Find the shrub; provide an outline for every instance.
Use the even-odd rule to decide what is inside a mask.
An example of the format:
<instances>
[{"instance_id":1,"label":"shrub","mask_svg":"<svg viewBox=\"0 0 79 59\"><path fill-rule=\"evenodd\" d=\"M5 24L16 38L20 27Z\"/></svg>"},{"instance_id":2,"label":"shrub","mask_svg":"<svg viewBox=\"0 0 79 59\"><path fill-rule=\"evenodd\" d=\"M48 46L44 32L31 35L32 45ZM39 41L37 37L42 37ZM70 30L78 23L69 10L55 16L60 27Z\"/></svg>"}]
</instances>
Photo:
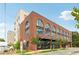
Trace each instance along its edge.
<instances>
[{"instance_id":1,"label":"shrub","mask_svg":"<svg viewBox=\"0 0 79 59\"><path fill-rule=\"evenodd\" d=\"M63 48L66 48L67 40L63 39L62 41L61 39L61 44Z\"/></svg>"},{"instance_id":2,"label":"shrub","mask_svg":"<svg viewBox=\"0 0 79 59\"><path fill-rule=\"evenodd\" d=\"M59 48L60 47L60 43L64 48L66 46L67 42L68 41L63 39L63 41L61 38L60 40L56 40L55 44L56 48Z\"/></svg>"},{"instance_id":3,"label":"shrub","mask_svg":"<svg viewBox=\"0 0 79 59\"><path fill-rule=\"evenodd\" d=\"M0 38L0 42L4 42L6 41L2 38Z\"/></svg>"},{"instance_id":4,"label":"shrub","mask_svg":"<svg viewBox=\"0 0 79 59\"><path fill-rule=\"evenodd\" d=\"M33 38L32 41L33 44L39 44L40 42L39 38Z\"/></svg>"},{"instance_id":5,"label":"shrub","mask_svg":"<svg viewBox=\"0 0 79 59\"><path fill-rule=\"evenodd\" d=\"M56 40L55 44L56 48L59 48L60 46L61 41L60 40Z\"/></svg>"},{"instance_id":6,"label":"shrub","mask_svg":"<svg viewBox=\"0 0 79 59\"><path fill-rule=\"evenodd\" d=\"M26 53L27 51L26 50L20 51L21 50L16 50L16 53Z\"/></svg>"},{"instance_id":7,"label":"shrub","mask_svg":"<svg viewBox=\"0 0 79 59\"><path fill-rule=\"evenodd\" d=\"M67 40L62 40L61 43L63 47L65 47L67 43Z\"/></svg>"},{"instance_id":8,"label":"shrub","mask_svg":"<svg viewBox=\"0 0 79 59\"><path fill-rule=\"evenodd\" d=\"M20 42L18 40L14 45L15 50L16 49L20 49Z\"/></svg>"}]
</instances>

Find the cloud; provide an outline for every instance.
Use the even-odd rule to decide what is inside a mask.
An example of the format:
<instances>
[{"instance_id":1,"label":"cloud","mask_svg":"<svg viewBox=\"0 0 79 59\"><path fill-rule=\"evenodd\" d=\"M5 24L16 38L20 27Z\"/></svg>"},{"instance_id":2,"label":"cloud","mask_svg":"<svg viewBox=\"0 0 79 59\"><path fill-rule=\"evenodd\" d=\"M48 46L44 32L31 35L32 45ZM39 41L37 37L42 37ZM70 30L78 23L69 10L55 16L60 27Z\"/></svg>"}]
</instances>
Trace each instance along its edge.
<instances>
[{"instance_id":1,"label":"cloud","mask_svg":"<svg viewBox=\"0 0 79 59\"><path fill-rule=\"evenodd\" d=\"M62 13L61 11L59 18L61 18L65 20L74 20L74 18L71 14L71 11L63 11Z\"/></svg>"},{"instance_id":2,"label":"cloud","mask_svg":"<svg viewBox=\"0 0 79 59\"><path fill-rule=\"evenodd\" d=\"M0 38L4 38L5 36L5 23L0 23Z\"/></svg>"}]
</instances>

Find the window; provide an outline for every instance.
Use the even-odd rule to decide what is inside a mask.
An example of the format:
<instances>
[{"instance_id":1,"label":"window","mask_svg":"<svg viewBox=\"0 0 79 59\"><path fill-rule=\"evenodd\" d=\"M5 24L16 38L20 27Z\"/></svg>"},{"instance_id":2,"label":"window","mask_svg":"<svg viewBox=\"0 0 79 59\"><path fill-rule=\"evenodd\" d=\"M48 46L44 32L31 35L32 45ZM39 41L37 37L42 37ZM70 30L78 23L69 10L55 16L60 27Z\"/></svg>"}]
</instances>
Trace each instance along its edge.
<instances>
[{"instance_id":1,"label":"window","mask_svg":"<svg viewBox=\"0 0 79 59\"><path fill-rule=\"evenodd\" d=\"M58 27L57 29L57 33L60 33L60 29Z\"/></svg>"},{"instance_id":2,"label":"window","mask_svg":"<svg viewBox=\"0 0 79 59\"><path fill-rule=\"evenodd\" d=\"M67 36L69 36L69 33L67 33Z\"/></svg>"},{"instance_id":3,"label":"window","mask_svg":"<svg viewBox=\"0 0 79 59\"><path fill-rule=\"evenodd\" d=\"M66 33L63 29L63 33L62 31L63 35L63 39L66 39Z\"/></svg>"},{"instance_id":4,"label":"window","mask_svg":"<svg viewBox=\"0 0 79 59\"><path fill-rule=\"evenodd\" d=\"M64 35L65 37L66 33L64 30Z\"/></svg>"},{"instance_id":5,"label":"window","mask_svg":"<svg viewBox=\"0 0 79 59\"><path fill-rule=\"evenodd\" d=\"M43 34L43 28L39 27L37 27L37 33L39 34Z\"/></svg>"},{"instance_id":6,"label":"window","mask_svg":"<svg viewBox=\"0 0 79 59\"><path fill-rule=\"evenodd\" d=\"M50 25L48 24L46 24L45 27L46 34L50 34Z\"/></svg>"},{"instance_id":7,"label":"window","mask_svg":"<svg viewBox=\"0 0 79 59\"><path fill-rule=\"evenodd\" d=\"M64 30L62 30L62 34L64 37Z\"/></svg>"},{"instance_id":8,"label":"window","mask_svg":"<svg viewBox=\"0 0 79 59\"><path fill-rule=\"evenodd\" d=\"M57 33L57 39L60 40L60 28L58 28L56 29Z\"/></svg>"},{"instance_id":9,"label":"window","mask_svg":"<svg viewBox=\"0 0 79 59\"><path fill-rule=\"evenodd\" d=\"M56 29L55 31L55 27L53 27L52 30L52 35L54 36Z\"/></svg>"},{"instance_id":10,"label":"window","mask_svg":"<svg viewBox=\"0 0 79 59\"><path fill-rule=\"evenodd\" d=\"M29 33L29 28L30 26L29 21L26 21L25 28L25 32L28 33Z\"/></svg>"},{"instance_id":11,"label":"window","mask_svg":"<svg viewBox=\"0 0 79 59\"><path fill-rule=\"evenodd\" d=\"M27 29L30 25L28 20L26 23L26 27Z\"/></svg>"},{"instance_id":12,"label":"window","mask_svg":"<svg viewBox=\"0 0 79 59\"><path fill-rule=\"evenodd\" d=\"M38 19L37 22L37 26L43 27L43 25L41 19Z\"/></svg>"},{"instance_id":13,"label":"window","mask_svg":"<svg viewBox=\"0 0 79 59\"><path fill-rule=\"evenodd\" d=\"M55 34L56 30L54 26L52 29L52 33L53 31Z\"/></svg>"},{"instance_id":14,"label":"window","mask_svg":"<svg viewBox=\"0 0 79 59\"><path fill-rule=\"evenodd\" d=\"M65 36L67 36L67 32L65 32Z\"/></svg>"},{"instance_id":15,"label":"window","mask_svg":"<svg viewBox=\"0 0 79 59\"><path fill-rule=\"evenodd\" d=\"M51 34L53 37L54 40L56 38L54 37L56 33L56 29L53 25L52 29L52 33Z\"/></svg>"},{"instance_id":16,"label":"window","mask_svg":"<svg viewBox=\"0 0 79 59\"><path fill-rule=\"evenodd\" d=\"M41 20L39 18L37 21L37 34L43 34L43 24Z\"/></svg>"}]
</instances>

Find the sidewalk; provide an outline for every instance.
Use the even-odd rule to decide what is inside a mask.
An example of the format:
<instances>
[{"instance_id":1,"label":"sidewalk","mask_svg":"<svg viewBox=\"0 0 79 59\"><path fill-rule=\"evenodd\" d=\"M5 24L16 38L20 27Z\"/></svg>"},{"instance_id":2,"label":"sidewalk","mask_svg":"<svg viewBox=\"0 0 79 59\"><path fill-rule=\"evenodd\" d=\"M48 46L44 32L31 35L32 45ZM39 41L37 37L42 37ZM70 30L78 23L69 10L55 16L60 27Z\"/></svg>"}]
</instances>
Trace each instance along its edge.
<instances>
[{"instance_id":1,"label":"sidewalk","mask_svg":"<svg viewBox=\"0 0 79 59\"><path fill-rule=\"evenodd\" d=\"M62 50L58 49L57 51L53 51L44 53L38 53L35 55L76 55L77 54L78 56L79 52L79 48L68 48L64 50Z\"/></svg>"},{"instance_id":2,"label":"sidewalk","mask_svg":"<svg viewBox=\"0 0 79 59\"><path fill-rule=\"evenodd\" d=\"M27 52L27 50L25 53L21 53L11 52L6 52L1 54L1 55L5 54L3 55L70 55L79 54L79 48L70 48L62 49L64 48L60 49L46 49L42 50L30 51Z\"/></svg>"},{"instance_id":3,"label":"sidewalk","mask_svg":"<svg viewBox=\"0 0 79 59\"><path fill-rule=\"evenodd\" d=\"M46 53L58 51L63 50L67 50L65 49L46 49L42 50L39 50L27 52L25 54L27 55L31 55L36 54L34 55L39 54Z\"/></svg>"},{"instance_id":4,"label":"sidewalk","mask_svg":"<svg viewBox=\"0 0 79 59\"><path fill-rule=\"evenodd\" d=\"M27 52L24 54L28 54L26 55L31 54L35 54L48 51L49 51L50 53L51 49L45 49L43 50L39 50Z\"/></svg>"}]
</instances>

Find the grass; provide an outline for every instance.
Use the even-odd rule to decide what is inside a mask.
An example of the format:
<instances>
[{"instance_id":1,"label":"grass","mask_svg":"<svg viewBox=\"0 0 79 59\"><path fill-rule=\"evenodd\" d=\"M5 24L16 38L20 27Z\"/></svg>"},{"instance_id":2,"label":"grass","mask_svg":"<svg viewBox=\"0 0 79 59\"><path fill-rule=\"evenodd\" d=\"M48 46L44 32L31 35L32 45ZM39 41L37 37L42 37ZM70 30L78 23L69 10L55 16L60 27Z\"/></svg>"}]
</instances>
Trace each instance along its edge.
<instances>
[{"instance_id":1,"label":"grass","mask_svg":"<svg viewBox=\"0 0 79 59\"><path fill-rule=\"evenodd\" d=\"M47 50L44 50L38 53L45 53L55 51L57 51L57 49L51 49Z\"/></svg>"},{"instance_id":2,"label":"grass","mask_svg":"<svg viewBox=\"0 0 79 59\"><path fill-rule=\"evenodd\" d=\"M41 53L45 53L55 51L61 50L65 50L67 48L58 48L54 49L47 49L35 52L33 51L29 51L23 50L22 52L19 50L16 51L17 54L24 55L29 55Z\"/></svg>"},{"instance_id":3,"label":"grass","mask_svg":"<svg viewBox=\"0 0 79 59\"><path fill-rule=\"evenodd\" d=\"M24 51L16 50L16 53L19 54L25 54L27 52L29 51L23 50Z\"/></svg>"},{"instance_id":4,"label":"grass","mask_svg":"<svg viewBox=\"0 0 79 59\"><path fill-rule=\"evenodd\" d=\"M39 52L40 53L52 52L51 51L53 50L46 50Z\"/></svg>"},{"instance_id":5,"label":"grass","mask_svg":"<svg viewBox=\"0 0 79 59\"><path fill-rule=\"evenodd\" d=\"M34 54L42 53L46 53L54 51L57 51L59 49L48 49L41 51L37 53Z\"/></svg>"}]
</instances>

